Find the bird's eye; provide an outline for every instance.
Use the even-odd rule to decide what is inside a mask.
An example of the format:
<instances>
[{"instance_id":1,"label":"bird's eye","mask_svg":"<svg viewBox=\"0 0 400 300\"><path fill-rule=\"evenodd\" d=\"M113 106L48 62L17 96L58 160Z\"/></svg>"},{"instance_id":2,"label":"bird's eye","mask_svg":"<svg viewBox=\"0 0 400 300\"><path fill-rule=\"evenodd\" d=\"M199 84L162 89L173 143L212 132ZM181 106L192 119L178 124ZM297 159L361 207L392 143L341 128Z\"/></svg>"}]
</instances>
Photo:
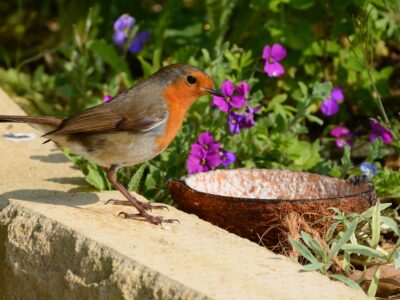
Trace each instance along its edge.
<instances>
[{"instance_id":1,"label":"bird's eye","mask_svg":"<svg viewBox=\"0 0 400 300\"><path fill-rule=\"evenodd\" d=\"M188 77L186 78L188 83L191 84L195 84L197 80L194 76L188 75L190 76L186 76Z\"/></svg>"}]
</instances>

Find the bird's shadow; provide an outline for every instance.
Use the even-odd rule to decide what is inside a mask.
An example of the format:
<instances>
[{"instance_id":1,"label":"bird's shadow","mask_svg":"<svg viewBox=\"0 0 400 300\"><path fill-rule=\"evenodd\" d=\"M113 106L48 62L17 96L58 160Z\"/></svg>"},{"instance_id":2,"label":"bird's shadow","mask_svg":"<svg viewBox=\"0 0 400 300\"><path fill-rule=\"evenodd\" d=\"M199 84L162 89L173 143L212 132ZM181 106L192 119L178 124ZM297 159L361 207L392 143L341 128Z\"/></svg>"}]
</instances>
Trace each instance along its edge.
<instances>
[{"instance_id":1,"label":"bird's shadow","mask_svg":"<svg viewBox=\"0 0 400 300\"><path fill-rule=\"evenodd\" d=\"M38 189L20 189L18 190L10 191L0 195L0 210L9 204L9 199L13 199L32 202L42 203L46 203L54 205L60 205L74 207L95 203L99 201L99 197L94 193L77 193L65 192L56 190Z\"/></svg>"},{"instance_id":2,"label":"bird's shadow","mask_svg":"<svg viewBox=\"0 0 400 300\"><path fill-rule=\"evenodd\" d=\"M53 154L45 155L34 155L30 156L30 158L35 160L39 160L46 163L62 163L69 162L68 158L64 155L61 153L51 153Z\"/></svg>"},{"instance_id":3,"label":"bird's shadow","mask_svg":"<svg viewBox=\"0 0 400 300\"><path fill-rule=\"evenodd\" d=\"M79 186L83 188L88 188L88 184L85 180L83 176L77 176L73 177L59 177L49 178L45 179L46 181L58 183L63 184L67 184Z\"/></svg>"}]
</instances>

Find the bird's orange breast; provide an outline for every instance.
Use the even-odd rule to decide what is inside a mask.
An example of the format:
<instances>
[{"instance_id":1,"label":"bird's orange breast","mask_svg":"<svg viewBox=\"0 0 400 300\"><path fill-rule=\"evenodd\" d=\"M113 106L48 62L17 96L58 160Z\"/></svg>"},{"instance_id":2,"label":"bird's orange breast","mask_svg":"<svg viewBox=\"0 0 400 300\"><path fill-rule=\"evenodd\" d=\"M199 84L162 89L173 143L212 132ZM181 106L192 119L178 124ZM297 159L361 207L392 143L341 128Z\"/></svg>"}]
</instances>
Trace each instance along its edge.
<instances>
[{"instance_id":1,"label":"bird's orange breast","mask_svg":"<svg viewBox=\"0 0 400 300\"><path fill-rule=\"evenodd\" d=\"M166 103L168 111L168 118L163 134L157 137L156 141L158 148L160 152L167 148L173 140L177 134L182 125L186 113L191 105L198 97L192 93L188 89L187 84L183 81L178 81L178 82L166 88L164 92L164 99Z\"/></svg>"}]
</instances>

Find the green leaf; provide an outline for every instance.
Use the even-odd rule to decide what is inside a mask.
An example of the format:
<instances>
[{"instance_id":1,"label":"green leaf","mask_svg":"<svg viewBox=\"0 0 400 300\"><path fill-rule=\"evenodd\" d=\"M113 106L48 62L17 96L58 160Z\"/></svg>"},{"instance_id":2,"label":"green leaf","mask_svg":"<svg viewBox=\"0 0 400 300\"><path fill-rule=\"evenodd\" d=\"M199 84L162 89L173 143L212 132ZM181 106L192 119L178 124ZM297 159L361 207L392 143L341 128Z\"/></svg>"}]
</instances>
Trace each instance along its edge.
<instances>
[{"instance_id":1,"label":"green leaf","mask_svg":"<svg viewBox=\"0 0 400 300\"><path fill-rule=\"evenodd\" d=\"M102 176L102 171L100 167L94 164L90 163L88 163L87 167L88 173L85 178L88 183L100 190L106 190L108 189L108 185L103 175Z\"/></svg>"},{"instance_id":2,"label":"green leaf","mask_svg":"<svg viewBox=\"0 0 400 300\"><path fill-rule=\"evenodd\" d=\"M206 15L207 21L210 25L209 35L211 36L213 43L218 47L222 45L225 34L229 27L230 23L230 19L236 5L237 5L238 1L226 0L206 0Z\"/></svg>"},{"instance_id":3,"label":"green leaf","mask_svg":"<svg viewBox=\"0 0 400 300\"><path fill-rule=\"evenodd\" d=\"M141 55L138 55L137 57L141 65L143 73L143 76L146 77L150 76L152 73L152 68L151 64L144 59Z\"/></svg>"},{"instance_id":4,"label":"green leaf","mask_svg":"<svg viewBox=\"0 0 400 300\"><path fill-rule=\"evenodd\" d=\"M298 86L299 85L304 98L308 97L308 87L302 82L298 82Z\"/></svg>"},{"instance_id":5,"label":"green leaf","mask_svg":"<svg viewBox=\"0 0 400 300\"><path fill-rule=\"evenodd\" d=\"M330 241L332 238L337 226L340 224L340 221L336 221L332 223L326 232L325 237L326 241Z\"/></svg>"},{"instance_id":6,"label":"green leaf","mask_svg":"<svg viewBox=\"0 0 400 300\"><path fill-rule=\"evenodd\" d=\"M369 247L363 245L353 244L346 244L342 246L341 249L347 251L357 254L362 255L369 257L374 257L384 260L386 259L386 255L383 253L379 251Z\"/></svg>"},{"instance_id":7,"label":"green leaf","mask_svg":"<svg viewBox=\"0 0 400 300\"><path fill-rule=\"evenodd\" d=\"M372 278L371 283L368 289L367 295L371 297L375 297L378 286L380 274L380 270L381 268L382 267L378 266L375 271Z\"/></svg>"},{"instance_id":8,"label":"green leaf","mask_svg":"<svg viewBox=\"0 0 400 300\"><path fill-rule=\"evenodd\" d=\"M363 217L366 218L371 218L373 214L374 208L376 207L371 207L360 215ZM382 211L387 208L391 206L391 203L385 203L383 204L379 204L379 211Z\"/></svg>"},{"instance_id":9,"label":"green leaf","mask_svg":"<svg viewBox=\"0 0 400 300\"><path fill-rule=\"evenodd\" d=\"M285 43L287 45L291 48L298 50L302 50L312 43L314 40L314 36L312 33L311 23L304 20L298 19L292 19L292 22L287 22L283 28L284 34L286 38Z\"/></svg>"},{"instance_id":10,"label":"green leaf","mask_svg":"<svg viewBox=\"0 0 400 300\"><path fill-rule=\"evenodd\" d=\"M300 141L296 139L292 139L290 144L286 147L286 154L288 158L293 161L294 166L296 170L299 169L306 170L310 169L319 163L322 159L319 153L320 147L319 140L316 140L312 145L308 142L304 141Z\"/></svg>"},{"instance_id":11,"label":"green leaf","mask_svg":"<svg viewBox=\"0 0 400 300\"><path fill-rule=\"evenodd\" d=\"M379 203L380 205L379 199L373 208L372 218L371 225L371 232L372 230L371 237L371 243L370 241L371 248L376 248L379 242L380 234L380 222L381 224L380 216Z\"/></svg>"},{"instance_id":12,"label":"green leaf","mask_svg":"<svg viewBox=\"0 0 400 300\"><path fill-rule=\"evenodd\" d=\"M347 229L339 240L332 248L328 256L328 260L331 261L332 259L337 253L346 243L354 232L358 223L357 220L353 220L355 221L352 221Z\"/></svg>"},{"instance_id":13,"label":"green leaf","mask_svg":"<svg viewBox=\"0 0 400 300\"><path fill-rule=\"evenodd\" d=\"M353 56L349 57L345 65L349 70L353 70L357 72L360 72L364 70L365 68L365 66L362 60Z\"/></svg>"},{"instance_id":14,"label":"green leaf","mask_svg":"<svg viewBox=\"0 0 400 300\"><path fill-rule=\"evenodd\" d=\"M318 261L313 255L308 248L298 241L293 239L290 239L290 242L295 249L305 258L312 263L318 263Z\"/></svg>"},{"instance_id":15,"label":"green leaf","mask_svg":"<svg viewBox=\"0 0 400 300\"><path fill-rule=\"evenodd\" d=\"M392 218L384 216L381 216L381 221L387 226L398 236L400 236L400 229L396 221Z\"/></svg>"},{"instance_id":16,"label":"green leaf","mask_svg":"<svg viewBox=\"0 0 400 300\"><path fill-rule=\"evenodd\" d=\"M94 40L89 43L88 48L90 49L96 54L104 61L110 65L115 71L122 72L120 71L130 74L129 69L127 65L123 60L121 56L119 56L114 47L103 40Z\"/></svg>"},{"instance_id":17,"label":"green leaf","mask_svg":"<svg viewBox=\"0 0 400 300\"><path fill-rule=\"evenodd\" d=\"M397 249L394 254L393 259L393 265L395 269L400 269L400 249Z\"/></svg>"},{"instance_id":18,"label":"green leaf","mask_svg":"<svg viewBox=\"0 0 400 300\"><path fill-rule=\"evenodd\" d=\"M144 163L140 165L140 166L132 177L128 184L128 190L131 191L137 192L141 181L145 170L147 166L148 165Z\"/></svg>"},{"instance_id":19,"label":"green leaf","mask_svg":"<svg viewBox=\"0 0 400 300\"><path fill-rule=\"evenodd\" d=\"M315 1L313 0L291 0L289 3L289 5L296 9L301 10L309 9L309 8L313 6Z\"/></svg>"},{"instance_id":20,"label":"green leaf","mask_svg":"<svg viewBox=\"0 0 400 300\"><path fill-rule=\"evenodd\" d=\"M332 89L332 83L330 82L326 82L320 83L322 82L317 82L315 83L314 84L312 94L313 96L318 98L322 100L323 99L330 95L330 93Z\"/></svg>"},{"instance_id":21,"label":"green leaf","mask_svg":"<svg viewBox=\"0 0 400 300\"><path fill-rule=\"evenodd\" d=\"M364 292L360 286L354 281L350 279L349 278L342 275L336 274L332 274L328 276L332 278L333 278L341 282L350 287L363 293L365 293Z\"/></svg>"},{"instance_id":22,"label":"green leaf","mask_svg":"<svg viewBox=\"0 0 400 300\"><path fill-rule=\"evenodd\" d=\"M400 185L398 184L400 181L400 172L387 169L385 169L381 172L380 172L374 176L372 181L374 182L376 189L378 195L383 196L396 197L396 198L400 197ZM381 141L381 139L376 139L373 144L373 148L374 146L375 141ZM385 148L381 147L379 148L383 149Z\"/></svg>"},{"instance_id":23,"label":"green leaf","mask_svg":"<svg viewBox=\"0 0 400 300\"><path fill-rule=\"evenodd\" d=\"M380 79L384 80L388 80L390 78L394 71L394 68L392 66L388 66L383 68L379 71L379 75Z\"/></svg>"},{"instance_id":24,"label":"green leaf","mask_svg":"<svg viewBox=\"0 0 400 300\"><path fill-rule=\"evenodd\" d=\"M321 126L323 125L324 121L321 119L313 115L309 114L307 114L306 117L310 122L316 123Z\"/></svg>"},{"instance_id":25,"label":"green leaf","mask_svg":"<svg viewBox=\"0 0 400 300\"><path fill-rule=\"evenodd\" d=\"M320 262L315 262L317 263L313 263L305 265L300 271L303 272L313 271L317 270L321 270L324 266L324 264Z\"/></svg>"},{"instance_id":26,"label":"green leaf","mask_svg":"<svg viewBox=\"0 0 400 300\"><path fill-rule=\"evenodd\" d=\"M271 103L278 103L280 104L286 101L287 97L287 94L280 94L276 96L271 100Z\"/></svg>"},{"instance_id":27,"label":"green leaf","mask_svg":"<svg viewBox=\"0 0 400 300\"><path fill-rule=\"evenodd\" d=\"M318 254L322 255L322 253L324 250L319 242L314 238L310 236L307 232L301 231L301 236L306 245Z\"/></svg>"}]
</instances>

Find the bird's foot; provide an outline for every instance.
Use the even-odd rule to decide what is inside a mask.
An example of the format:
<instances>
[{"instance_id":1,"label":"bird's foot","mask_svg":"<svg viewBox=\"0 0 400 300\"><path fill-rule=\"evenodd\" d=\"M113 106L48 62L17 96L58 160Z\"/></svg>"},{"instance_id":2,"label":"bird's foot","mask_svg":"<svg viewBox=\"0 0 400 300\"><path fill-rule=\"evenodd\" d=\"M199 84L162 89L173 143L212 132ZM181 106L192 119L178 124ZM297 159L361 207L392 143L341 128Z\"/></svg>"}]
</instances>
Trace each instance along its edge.
<instances>
[{"instance_id":1,"label":"bird's foot","mask_svg":"<svg viewBox=\"0 0 400 300\"><path fill-rule=\"evenodd\" d=\"M110 199L105 202L106 206L107 204L118 205L133 206L133 205L130 201L124 200L123 200Z\"/></svg>"},{"instance_id":2,"label":"bird's foot","mask_svg":"<svg viewBox=\"0 0 400 300\"><path fill-rule=\"evenodd\" d=\"M170 223L177 222L179 223L180 221L176 219L164 219L163 217L159 216L155 216L149 215L145 210L141 212L135 214L131 213L121 212L117 215L119 216L123 216L125 218L139 220L146 221L152 224L158 225L164 223Z\"/></svg>"},{"instance_id":3,"label":"bird's foot","mask_svg":"<svg viewBox=\"0 0 400 300\"><path fill-rule=\"evenodd\" d=\"M145 210L160 209L164 209L169 210L167 206L163 205L156 205L149 203L138 202L138 204L141 208ZM130 206L134 206L130 201L124 200L120 200L110 199L106 201L105 204L121 205Z\"/></svg>"}]
</instances>

